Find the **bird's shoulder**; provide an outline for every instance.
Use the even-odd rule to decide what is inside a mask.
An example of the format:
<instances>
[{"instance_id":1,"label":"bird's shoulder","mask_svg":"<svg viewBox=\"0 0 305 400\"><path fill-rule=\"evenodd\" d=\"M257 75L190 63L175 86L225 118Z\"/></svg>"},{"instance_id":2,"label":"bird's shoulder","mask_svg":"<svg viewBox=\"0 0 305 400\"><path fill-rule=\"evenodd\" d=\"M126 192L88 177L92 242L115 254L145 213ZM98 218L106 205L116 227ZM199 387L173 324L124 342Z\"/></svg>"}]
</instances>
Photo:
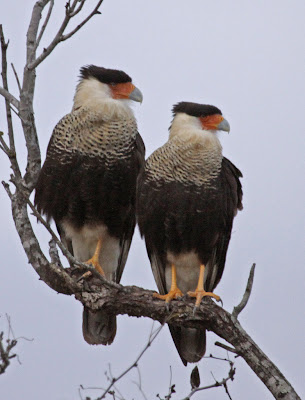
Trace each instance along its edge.
<instances>
[{"instance_id":1,"label":"bird's shoulder","mask_svg":"<svg viewBox=\"0 0 305 400\"><path fill-rule=\"evenodd\" d=\"M151 154L146 163L146 179L151 180L159 180L179 182L183 184L189 184L190 182L195 185L200 186L214 180L218 175L221 169L222 155L218 149L210 151L200 144L178 140L170 140Z\"/></svg>"},{"instance_id":2,"label":"bird's shoulder","mask_svg":"<svg viewBox=\"0 0 305 400\"><path fill-rule=\"evenodd\" d=\"M123 153L128 154L136 145L138 133L137 125L135 119L132 115L126 115L126 118L121 118L115 117L111 118L95 111L84 107L80 107L71 111L59 120L53 131L48 148L48 153L57 152L71 153L76 152L80 154L95 156L106 156L114 152L119 154Z\"/></svg>"}]
</instances>

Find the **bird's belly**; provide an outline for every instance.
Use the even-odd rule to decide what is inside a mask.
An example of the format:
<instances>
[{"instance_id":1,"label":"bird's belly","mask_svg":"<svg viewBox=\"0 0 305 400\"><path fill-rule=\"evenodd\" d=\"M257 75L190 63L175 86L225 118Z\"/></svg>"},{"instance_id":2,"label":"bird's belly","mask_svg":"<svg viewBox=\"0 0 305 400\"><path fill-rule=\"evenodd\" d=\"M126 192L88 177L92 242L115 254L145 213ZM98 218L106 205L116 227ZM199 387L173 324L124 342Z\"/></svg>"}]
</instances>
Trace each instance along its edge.
<instances>
[{"instance_id":1,"label":"bird's belly","mask_svg":"<svg viewBox=\"0 0 305 400\"><path fill-rule=\"evenodd\" d=\"M176 267L177 277L177 285L184 294L188 291L193 291L196 289L198 281L200 268L200 261L198 255L194 252L181 253L177 255L170 252L168 252L167 257L167 261L165 273L166 285L168 291L170 290L171 284L171 267L173 263Z\"/></svg>"},{"instance_id":2,"label":"bird's belly","mask_svg":"<svg viewBox=\"0 0 305 400\"><path fill-rule=\"evenodd\" d=\"M107 279L112 280L118 266L118 262L120 254L120 250L119 239L109 235L108 229L104 224L94 225L84 225L82 228L78 229L73 226L69 222L65 221L61 225L64 230L67 237L72 240L73 251L76 259L80 261L85 262L91 258L95 252L98 240L100 239L102 243L99 261L105 273Z\"/></svg>"}]
</instances>

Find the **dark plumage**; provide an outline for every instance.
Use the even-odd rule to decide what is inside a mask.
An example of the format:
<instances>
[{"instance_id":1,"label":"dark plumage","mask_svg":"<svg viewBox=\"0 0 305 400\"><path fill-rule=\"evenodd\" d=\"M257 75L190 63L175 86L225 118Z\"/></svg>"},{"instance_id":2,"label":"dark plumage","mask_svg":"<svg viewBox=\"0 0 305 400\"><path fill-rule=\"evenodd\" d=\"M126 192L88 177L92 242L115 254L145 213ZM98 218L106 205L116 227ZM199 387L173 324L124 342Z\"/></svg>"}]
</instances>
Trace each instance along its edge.
<instances>
[{"instance_id":1,"label":"dark plumage","mask_svg":"<svg viewBox=\"0 0 305 400\"><path fill-rule=\"evenodd\" d=\"M204 290L211 293L217 285L222 275L231 234L233 219L238 209L242 209L242 191L239 178L243 175L229 160L222 156L220 143L213 131L219 129L228 130L228 124L221 116L221 112L216 107L184 102L176 105L173 110L174 118L170 131L170 137L167 143L153 153L147 160L145 169L140 179L137 201L138 222L142 236L144 236L155 279L160 293L164 295L171 290L171 268L174 264L177 272L177 285L184 295L187 291L195 291L198 279L200 265L205 265L204 280ZM199 361L205 352L205 330L175 327L170 325L171 334L183 363ZM203 118L209 118L204 120L210 127L213 121L215 126L209 129L199 125Z\"/></svg>"},{"instance_id":2,"label":"dark plumage","mask_svg":"<svg viewBox=\"0 0 305 400\"><path fill-rule=\"evenodd\" d=\"M47 150L47 155L36 186L35 203L38 211L46 215L48 220L54 219L63 242L77 259L91 264L108 279L119 283L125 265L135 226L135 211L137 180L139 174L144 165L145 146L137 130L137 125L132 111L126 102L120 99L132 99L140 101L142 97L140 91L130 83L130 77L122 71L110 70L94 66L81 68L82 79L77 87L72 112L63 117L55 127ZM103 311L94 312L85 308L83 316L83 331L85 340L91 344L109 344L113 341L116 331L116 317ZM123 86L114 89L106 82L118 82Z\"/></svg>"},{"instance_id":3,"label":"dark plumage","mask_svg":"<svg viewBox=\"0 0 305 400\"><path fill-rule=\"evenodd\" d=\"M80 75L81 79L95 78L101 82L107 84L114 84L131 82L132 80L129 75L124 72L119 70L109 69L92 65L81 67L80 71Z\"/></svg>"},{"instance_id":4,"label":"dark plumage","mask_svg":"<svg viewBox=\"0 0 305 400\"><path fill-rule=\"evenodd\" d=\"M178 113L185 113L191 116L198 117L205 117L211 115L217 114L222 115L222 112L217 107L210 105L204 105L196 103L190 102L180 102L173 106L173 107L172 111L175 116Z\"/></svg>"}]
</instances>

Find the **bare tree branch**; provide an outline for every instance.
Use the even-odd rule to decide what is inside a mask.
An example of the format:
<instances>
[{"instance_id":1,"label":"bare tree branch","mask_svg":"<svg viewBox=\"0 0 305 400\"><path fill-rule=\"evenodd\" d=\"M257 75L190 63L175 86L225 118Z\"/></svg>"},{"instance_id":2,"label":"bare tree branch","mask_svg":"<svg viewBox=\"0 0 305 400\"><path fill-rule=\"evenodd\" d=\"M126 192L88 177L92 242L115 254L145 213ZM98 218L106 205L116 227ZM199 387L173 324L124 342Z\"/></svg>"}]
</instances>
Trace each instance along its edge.
<instances>
[{"instance_id":1,"label":"bare tree branch","mask_svg":"<svg viewBox=\"0 0 305 400\"><path fill-rule=\"evenodd\" d=\"M171 311L168 312L163 301L152 297L153 292L139 288L135 286L125 287L118 284L116 288L108 286L107 289L101 281L95 281L92 286L90 280L86 282L86 286L89 285L90 291L82 291L74 296L86 306L93 310L103 309L114 314L126 314L130 316L140 317L147 317L162 323L166 322L179 326L201 327L212 331L232 345L236 350L237 354L243 358L275 397L287 400L296 399L300 399L290 384L279 370L246 332L240 324L232 315L217 305L210 299L203 300L195 315L193 315L194 302L186 296L181 299L172 301L171 306Z\"/></svg>"},{"instance_id":2,"label":"bare tree branch","mask_svg":"<svg viewBox=\"0 0 305 400\"><path fill-rule=\"evenodd\" d=\"M12 168L16 176L20 178L21 174L16 157L15 143L14 138L14 132L12 118L10 101L6 96L5 100L6 112L8 132L9 142L9 151L6 151L6 153L10 159ZM0 39L1 43L2 65L2 78L4 90L8 92L9 90L8 86L7 71L7 53L8 41L6 44L2 26L0 24ZM3 141L1 139L1 145L5 148Z\"/></svg>"},{"instance_id":3,"label":"bare tree branch","mask_svg":"<svg viewBox=\"0 0 305 400\"><path fill-rule=\"evenodd\" d=\"M132 369L136 367L137 367L138 363L142 357L151 345L156 338L160 332L163 326L161 325L159 328L152 332L151 333L148 341L146 345L142 351L140 353L134 362L117 377L112 379L112 381L101 396L100 396L95 400L100 400L104 399L107 394L114 384L125 376Z\"/></svg>"},{"instance_id":4,"label":"bare tree branch","mask_svg":"<svg viewBox=\"0 0 305 400\"><path fill-rule=\"evenodd\" d=\"M16 346L18 341L15 338L12 329L10 321L10 317L6 314L8 325L8 334L6 339L4 341L4 331L0 332L0 375L4 373L10 364L11 359L18 357L16 354L11 354L12 349ZM10 334L12 334L13 338L14 339L10 339Z\"/></svg>"},{"instance_id":5,"label":"bare tree branch","mask_svg":"<svg viewBox=\"0 0 305 400\"><path fill-rule=\"evenodd\" d=\"M73 17L79 13L82 9L84 5L86 0L79 0L79 4L80 3L78 8L75 8L75 10L72 14L71 12L71 17Z\"/></svg>"},{"instance_id":6,"label":"bare tree branch","mask_svg":"<svg viewBox=\"0 0 305 400\"><path fill-rule=\"evenodd\" d=\"M19 101L10 93L2 87L0 87L0 94L15 107L18 109L19 109Z\"/></svg>"},{"instance_id":7,"label":"bare tree branch","mask_svg":"<svg viewBox=\"0 0 305 400\"><path fill-rule=\"evenodd\" d=\"M196 393L200 391L207 390L213 388L220 387L224 387L225 390L229 398L232 400L228 390L227 383L230 380L234 381L234 378L236 370L234 367L234 363L230 360L228 359L224 359L216 358L211 355L210 357L206 357L206 358L217 359L228 362L230 367L228 373L227 377L222 379L221 381L217 381L214 377L216 383L209 385L200 387L196 387L192 388L191 392L184 398L181 400L188 400Z\"/></svg>"},{"instance_id":8,"label":"bare tree branch","mask_svg":"<svg viewBox=\"0 0 305 400\"><path fill-rule=\"evenodd\" d=\"M253 264L250 271L250 272L246 288L244 295L241 301L238 305L234 307L232 314L232 317L236 319L236 321L238 317L242 310L244 309L248 302L252 289L254 277L255 268L256 264L254 262Z\"/></svg>"},{"instance_id":9,"label":"bare tree branch","mask_svg":"<svg viewBox=\"0 0 305 400\"><path fill-rule=\"evenodd\" d=\"M35 46L36 49L36 51L39 45L46 28L51 16L54 5L54 0L50 0L50 3L48 12L44 22L38 35Z\"/></svg>"},{"instance_id":10,"label":"bare tree branch","mask_svg":"<svg viewBox=\"0 0 305 400\"><path fill-rule=\"evenodd\" d=\"M11 354L11 350L17 345L17 340L13 339L6 339L6 345L4 345L4 332L0 332L0 375L4 373L9 365L10 365L10 360L15 357L16 357L16 354Z\"/></svg>"},{"instance_id":11,"label":"bare tree branch","mask_svg":"<svg viewBox=\"0 0 305 400\"><path fill-rule=\"evenodd\" d=\"M224 349L235 354L237 354L237 351L233 348L229 346L224 344L217 341L216 340L215 345Z\"/></svg>"},{"instance_id":12,"label":"bare tree branch","mask_svg":"<svg viewBox=\"0 0 305 400\"><path fill-rule=\"evenodd\" d=\"M64 41L68 39L72 36L84 26L93 16L100 13L98 10L103 1L104 0L99 0L98 3L92 12L76 27L69 33L65 35L62 35L61 40L62 41Z\"/></svg>"},{"instance_id":13,"label":"bare tree branch","mask_svg":"<svg viewBox=\"0 0 305 400\"><path fill-rule=\"evenodd\" d=\"M42 14L42 12L49 0L40 0L35 3L33 9L29 26L27 31L26 52L26 64L24 68L22 89L20 95L20 115L28 154L27 155L27 160L26 173L24 177L24 181L28 188L30 193L33 189L36 183L40 169L41 161L41 157L35 122L33 106L33 101L35 88L36 76L35 70L29 70L28 65L36 59L36 40L39 24Z\"/></svg>"},{"instance_id":14,"label":"bare tree branch","mask_svg":"<svg viewBox=\"0 0 305 400\"><path fill-rule=\"evenodd\" d=\"M21 92L21 88L20 81L18 75L16 71L13 63L11 63L11 66L13 70L16 80L19 91L19 93Z\"/></svg>"},{"instance_id":15,"label":"bare tree branch","mask_svg":"<svg viewBox=\"0 0 305 400\"><path fill-rule=\"evenodd\" d=\"M116 377L113 377L110 366L110 379L110 383L106 389L102 389L103 393L95 400L101 400L105 398L108 393L110 393L111 388L113 388L118 381L119 381L130 372L133 368L138 368L138 364L141 359L146 352L150 347L159 334L163 327L163 325L162 325L155 330L153 330L153 325L147 342L144 348L143 349L132 364L124 370L121 374ZM81 384L80 389L83 390L96 389L100 390L101 388L84 387ZM106 375L108 377L107 372Z\"/></svg>"},{"instance_id":16,"label":"bare tree branch","mask_svg":"<svg viewBox=\"0 0 305 400\"><path fill-rule=\"evenodd\" d=\"M91 13L74 29L67 35L63 35L63 34L71 19L82 9L82 5L77 9L77 13L75 10L77 3L75 0L71 6L69 1L66 5L66 12L65 17L56 35L52 41L35 60L32 60L27 66L29 70L33 70L52 52L59 43L68 39L84 26L93 16L99 13L98 9L104 0L98 0L97 4Z\"/></svg>"}]
</instances>

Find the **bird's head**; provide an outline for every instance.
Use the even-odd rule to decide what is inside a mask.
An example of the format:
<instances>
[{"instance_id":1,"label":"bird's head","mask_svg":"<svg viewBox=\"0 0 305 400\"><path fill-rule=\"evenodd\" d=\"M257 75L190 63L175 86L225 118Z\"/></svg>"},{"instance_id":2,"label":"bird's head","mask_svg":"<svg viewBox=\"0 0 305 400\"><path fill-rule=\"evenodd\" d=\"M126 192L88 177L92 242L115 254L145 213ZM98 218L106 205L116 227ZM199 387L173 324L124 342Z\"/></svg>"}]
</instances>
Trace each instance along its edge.
<instances>
[{"instance_id":1,"label":"bird's head","mask_svg":"<svg viewBox=\"0 0 305 400\"><path fill-rule=\"evenodd\" d=\"M173 106L173 112L174 117L172 124L170 129L172 129L176 123L178 124L185 129L189 128L200 129L206 131L215 132L220 130L230 132L230 126L228 122L222 115L221 110L214 106L210 105L205 105L196 103L188 102L180 102Z\"/></svg>"},{"instance_id":2,"label":"bird's head","mask_svg":"<svg viewBox=\"0 0 305 400\"><path fill-rule=\"evenodd\" d=\"M77 87L76 93L74 99L74 108L85 105L97 103L109 100L131 100L139 102L142 102L143 98L141 91L132 83L132 80L129 75L122 71L113 69L109 69L92 65L81 67L80 72L80 82Z\"/></svg>"}]
</instances>

